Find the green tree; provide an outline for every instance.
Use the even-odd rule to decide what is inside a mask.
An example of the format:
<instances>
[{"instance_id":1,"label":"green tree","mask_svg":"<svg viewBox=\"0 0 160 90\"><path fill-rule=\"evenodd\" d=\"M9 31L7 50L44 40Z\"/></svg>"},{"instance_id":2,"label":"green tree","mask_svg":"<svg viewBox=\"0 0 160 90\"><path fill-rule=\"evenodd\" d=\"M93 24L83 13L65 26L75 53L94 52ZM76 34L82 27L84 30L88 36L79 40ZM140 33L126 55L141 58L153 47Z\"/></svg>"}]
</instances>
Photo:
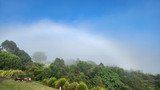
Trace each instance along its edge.
<instances>
[{"instance_id":1,"label":"green tree","mask_svg":"<svg viewBox=\"0 0 160 90\"><path fill-rule=\"evenodd\" d=\"M3 42L2 41L1 48L2 46L3 50L7 50L6 51L11 53L19 57L21 61L22 66L23 65L22 69L25 69L29 67L32 63L31 57L23 50L21 50L17 47L16 43L12 41L7 40Z\"/></svg>"},{"instance_id":2,"label":"green tree","mask_svg":"<svg viewBox=\"0 0 160 90\"><path fill-rule=\"evenodd\" d=\"M86 74L89 72L92 67L92 65L84 61L79 61L77 64L77 69L75 69L79 72L82 72Z\"/></svg>"},{"instance_id":3,"label":"green tree","mask_svg":"<svg viewBox=\"0 0 160 90\"><path fill-rule=\"evenodd\" d=\"M17 52L19 49L16 44L15 42L7 40L5 40L5 41L1 43L1 45L2 49L7 51L13 53Z\"/></svg>"},{"instance_id":4,"label":"green tree","mask_svg":"<svg viewBox=\"0 0 160 90\"><path fill-rule=\"evenodd\" d=\"M56 78L60 78L66 75L67 74L66 69L66 67L64 63L64 60L59 58L56 58L54 62L49 65L51 66L49 66L51 69L53 73Z\"/></svg>"},{"instance_id":5,"label":"green tree","mask_svg":"<svg viewBox=\"0 0 160 90\"><path fill-rule=\"evenodd\" d=\"M46 68L40 67L42 68L38 67L33 67L31 68L27 71L33 74L35 80L42 81L44 79L49 78L53 76L52 70L49 68L48 67Z\"/></svg>"},{"instance_id":6,"label":"green tree","mask_svg":"<svg viewBox=\"0 0 160 90\"><path fill-rule=\"evenodd\" d=\"M21 67L21 62L19 57L13 54L6 52L0 52L0 69L21 69L22 65Z\"/></svg>"},{"instance_id":7,"label":"green tree","mask_svg":"<svg viewBox=\"0 0 160 90\"><path fill-rule=\"evenodd\" d=\"M82 81L86 83L88 86L89 84L89 78L88 80L89 74L92 70L94 66L94 65L87 63L88 62L78 60L76 64L75 65L71 65L69 68L67 75L67 78L69 78L69 81L72 82L78 82Z\"/></svg>"},{"instance_id":8,"label":"green tree","mask_svg":"<svg viewBox=\"0 0 160 90\"><path fill-rule=\"evenodd\" d=\"M77 85L76 90L88 90L88 88L87 86L84 82L80 82L78 86Z\"/></svg>"},{"instance_id":9,"label":"green tree","mask_svg":"<svg viewBox=\"0 0 160 90\"><path fill-rule=\"evenodd\" d=\"M123 87L124 84L122 82L118 74L114 72L108 68L103 66L99 66L95 67L91 73L90 72L89 78L91 85L104 87L110 89L117 89Z\"/></svg>"}]
</instances>

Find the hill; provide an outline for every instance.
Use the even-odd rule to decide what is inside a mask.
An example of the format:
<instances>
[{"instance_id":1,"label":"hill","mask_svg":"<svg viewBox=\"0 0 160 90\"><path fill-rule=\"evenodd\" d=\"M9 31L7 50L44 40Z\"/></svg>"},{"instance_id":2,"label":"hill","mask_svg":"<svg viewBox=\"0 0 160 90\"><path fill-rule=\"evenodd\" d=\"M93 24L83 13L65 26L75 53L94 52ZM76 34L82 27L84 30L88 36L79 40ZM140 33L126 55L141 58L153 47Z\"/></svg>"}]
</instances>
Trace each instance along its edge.
<instances>
[{"instance_id":1,"label":"hill","mask_svg":"<svg viewBox=\"0 0 160 90\"><path fill-rule=\"evenodd\" d=\"M34 82L18 82L10 79L8 80L4 80L0 82L0 90L56 90L58 89L54 89L50 87L40 84L42 83Z\"/></svg>"}]
</instances>

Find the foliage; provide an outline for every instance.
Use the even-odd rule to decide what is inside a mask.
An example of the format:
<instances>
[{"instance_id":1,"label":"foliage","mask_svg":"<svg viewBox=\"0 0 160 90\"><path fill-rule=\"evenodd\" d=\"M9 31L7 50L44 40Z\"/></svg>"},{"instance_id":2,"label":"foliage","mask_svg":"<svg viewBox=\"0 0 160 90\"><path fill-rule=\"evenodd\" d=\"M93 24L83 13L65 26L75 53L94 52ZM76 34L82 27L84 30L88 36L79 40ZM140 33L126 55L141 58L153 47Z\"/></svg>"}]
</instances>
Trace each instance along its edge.
<instances>
[{"instance_id":1,"label":"foliage","mask_svg":"<svg viewBox=\"0 0 160 90\"><path fill-rule=\"evenodd\" d=\"M80 82L78 86L77 85L76 90L88 90L88 88L87 86L84 82Z\"/></svg>"},{"instance_id":2,"label":"foliage","mask_svg":"<svg viewBox=\"0 0 160 90\"><path fill-rule=\"evenodd\" d=\"M67 69L69 69L67 74L67 78L68 78L70 82L78 82L82 81L88 84L89 85L90 84L88 78L90 75L89 75L93 68L94 68L93 65L88 63L84 61L76 61L78 62L74 65L69 66L69 68Z\"/></svg>"},{"instance_id":3,"label":"foliage","mask_svg":"<svg viewBox=\"0 0 160 90\"><path fill-rule=\"evenodd\" d=\"M0 77L11 78L21 77L25 77L25 73L23 71L19 70L0 70Z\"/></svg>"},{"instance_id":4,"label":"foliage","mask_svg":"<svg viewBox=\"0 0 160 90\"><path fill-rule=\"evenodd\" d=\"M89 71L92 67L92 65L84 61L78 61L76 70L79 72L82 72L87 74L88 72L89 74Z\"/></svg>"},{"instance_id":5,"label":"foliage","mask_svg":"<svg viewBox=\"0 0 160 90\"><path fill-rule=\"evenodd\" d=\"M130 72L126 73L125 79L124 77L123 80L126 84L127 85L131 88L137 90L146 90L150 87L152 87L152 77L146 74L141 73L143 72L137 71L132 71L134 72Z\"/></svg>"},{"instance_id":6,"label":"foliage","mask_svg":"<svg viewBox=\"0 0 160 90\"><path fill-rule=\"evenodd\" d=\"M13 54L19 57L21 61L21 65L24 67L20 68L23 70L29 68L29 67L32 63L31 57L23 50L20 50L17 46L15 42L7 40L3 41L5 42L2 42L1 46L3 49L4 50Z\"/></svg>"},{"instance_id":7,"label":"foliage","mask_svg":"<svg viewBox=\"0 0 160 90\"><path fill-rule=\"evenodd\" d=\"M19 57L13 54L6 52L0 52L0 69L20 69L21 67L21 62Z\"/></svg>"},{"instance_id":8,"label":"foliage","mask_svg":"<svg viewBox=\"0 0 160 90\"><path fill-rule=\"evenodd\" d=\"M154 81L155 85L155 90L160 90L160 74L158 74L154 77L155 83Z\"/></svg>"},{"instance_id":9,"label":"foliage","mask_svg":"<svg viewBox=\"0 0 160 90\"><path fill-rule=\"evenodd\" d=\"M48 84L48 80L50 79L43 79L42 82L45 86L46 85Z\"/></svg>"},{"instance_id":10,"label":"foliage","mask_svg":"<svg viewBox=\"0 0 160 90\"><path fill-rule=\"evenodd\" d=\"M156 81L155 86L156 89L159 90L160 88L160 80L158 81Z\"/></svg>"},{"instance_id":11,"label":"foliage","mask_svg":"<svg viewBox=\"0 0 160 90\"><path fill-rule=\"evenodd\" d=\"M104 87L97 86L95 87L93 87L92 90L107 90L103 88Z\"/></svg>"},{"instance_id":12,"label":"foliage","mask_svg":"<svg viewBox=\"0 0 160 90\"><path fill-rule=\"evenodd\" d=\"M47 85L51 87L55 87L55 81L56 81L58 80L54 77L53 77L48 80Z\"/></svg>"},{"instance_id":13,"label":"foliage","mask_svg":"<svg viewBox=\"0 0 160 90\"><path fill-rule=\"evenodd\" d=\"M91 83L96 86L98 86L105 87L109 89L117 88L121 88L123 85L122 81L120 79L119 75L108 68L106 67L104 67L98 66L94 68L90 75Z\"/></svg>"},{"instance_id":14,"label":"foliage","mask_svg":"<svg viewBox=\"0 0 160 90\"><path fill-rule=\"evenodd\" d=\"M64 78L60 78L55 84L55 88L59 89L60 86L62 89L63 90L63 88L64 84L68 81Z\"/></svg>"},{"instance_id":15,"label":"foliage","mask_svg":"<svg viewBox=\"0 0 160 90\"><path fill-rule=\"evenodd\" d=\"M67 80L63 86L63 89L65 90L69 90L69 85L70 85L68 81Z\"/></svg>"},{"instance_id":16,"label":"foliage","mask_svg":"<svg viewBox=\"0 0 160 90\"><path fill-rule=\"evenodd\" d=\"M66 67L64 63L64 60L59 58L56 58L54 62L49 65L51 66L49 66L53 73L54 73L54 77L59 78L60 78L66 75L67 74L66 69Z\"/></svg>"},{"instance_id":17,"label":"foliage","mask_svg":"<svg viewBox=\"0 0 160 90\"><path fill-rule=\"evenodd\" d=\"M0 77L14 78L15 77L23 77L27 76L32 78L32 80L41 81L46 85L53 87L59 88L60 87L64 90L85 90L88 88L94 90L146 90L160 90L160 74L155 75L143 73L142 71L128 71L118 67L106 66L102 63L98 65L91 61L82 61L78 59L75 64L69 65L65 65L65 64L64 60L60 58L56 58L53 63L52 63L48 66L41 63L33 62L32 61L29 55L24 51L19 49L16 44L12 41L5 40L1 45L0 48ZM15 70L10 70L10 69L14 69ZM79 84L76 82L80 82Z\"/></svg>"},{"instance_id":18,"label":"foliage","mask_svg":"<svg viewBox=\"0 0 160 90\"><path fill-rule=\"evenodd\" d=\"M32 74L34 78L32 78L38 81L42 81L44 79L49 78L53 76L53 74L50 68L40 67L33 67L29 69L28 72L31 76Z\"/></svg>"},{"instance_id":19,"label":"foliage","mask_svg":"<svg viewBox=\"0 0 160 90\"><path fill-rule=\"evenodd\" d=\"M79 84L76 82L73 82L72 84L71 82L68 88L70 89L67 90L76 90L76 88Z\"/></svg>"}]
</instances>

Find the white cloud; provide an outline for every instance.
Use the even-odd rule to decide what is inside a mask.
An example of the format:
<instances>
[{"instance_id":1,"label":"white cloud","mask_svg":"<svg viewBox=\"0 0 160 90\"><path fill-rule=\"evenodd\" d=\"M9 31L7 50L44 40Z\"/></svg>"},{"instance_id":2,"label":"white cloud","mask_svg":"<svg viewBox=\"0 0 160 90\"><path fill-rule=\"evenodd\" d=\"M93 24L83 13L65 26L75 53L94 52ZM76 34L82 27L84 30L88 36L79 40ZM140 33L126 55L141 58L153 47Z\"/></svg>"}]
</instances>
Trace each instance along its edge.
<instances>
[{"instance_id":1,"label":"white cloud","mask_svg":"<svg viewBox=\"0 0 160 90\"><path fill-rule=\"evenodd\" d=\"M0 28L4 30L1 34L0 38L0 42L1 42L7 39L15 41L21 49L23 49L29 53L31 56L34 52L39 51L45 51L48 56L48 60L52 60L56 57L61 57L65 59L74 59L79 58L85 60L93 60L98 63L102 62L109 65L116 65L125 68L125 69L136 68L131 57L127 51L117 42L111 39L104 38L99 35L92 34L89 32L87 32L89 28L82 27L77 25L75 26L58 23L46 20L41 21L29 24L8 25L7 25Z\"/></svg>"}]
</instances>

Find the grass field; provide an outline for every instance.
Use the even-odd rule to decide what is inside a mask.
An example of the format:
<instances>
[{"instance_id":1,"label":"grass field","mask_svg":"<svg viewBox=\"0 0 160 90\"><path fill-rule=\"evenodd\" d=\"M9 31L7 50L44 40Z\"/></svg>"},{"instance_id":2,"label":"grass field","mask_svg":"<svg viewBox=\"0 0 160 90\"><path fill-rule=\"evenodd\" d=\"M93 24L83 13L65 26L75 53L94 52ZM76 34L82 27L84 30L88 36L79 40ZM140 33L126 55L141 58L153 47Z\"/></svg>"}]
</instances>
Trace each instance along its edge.
<instances>
[{"instance_id":1,"label":"grass field","mask_svg":"<svg viewBox=\"0 0 160 90\"><path fill-rule=\"evenodd\" d=\"M54 89L47 86L41 84L37 82L17 82L13 80L4 80L0 82L0 90L56 90L58 89Z\"/></svg>"}]
</instances>

